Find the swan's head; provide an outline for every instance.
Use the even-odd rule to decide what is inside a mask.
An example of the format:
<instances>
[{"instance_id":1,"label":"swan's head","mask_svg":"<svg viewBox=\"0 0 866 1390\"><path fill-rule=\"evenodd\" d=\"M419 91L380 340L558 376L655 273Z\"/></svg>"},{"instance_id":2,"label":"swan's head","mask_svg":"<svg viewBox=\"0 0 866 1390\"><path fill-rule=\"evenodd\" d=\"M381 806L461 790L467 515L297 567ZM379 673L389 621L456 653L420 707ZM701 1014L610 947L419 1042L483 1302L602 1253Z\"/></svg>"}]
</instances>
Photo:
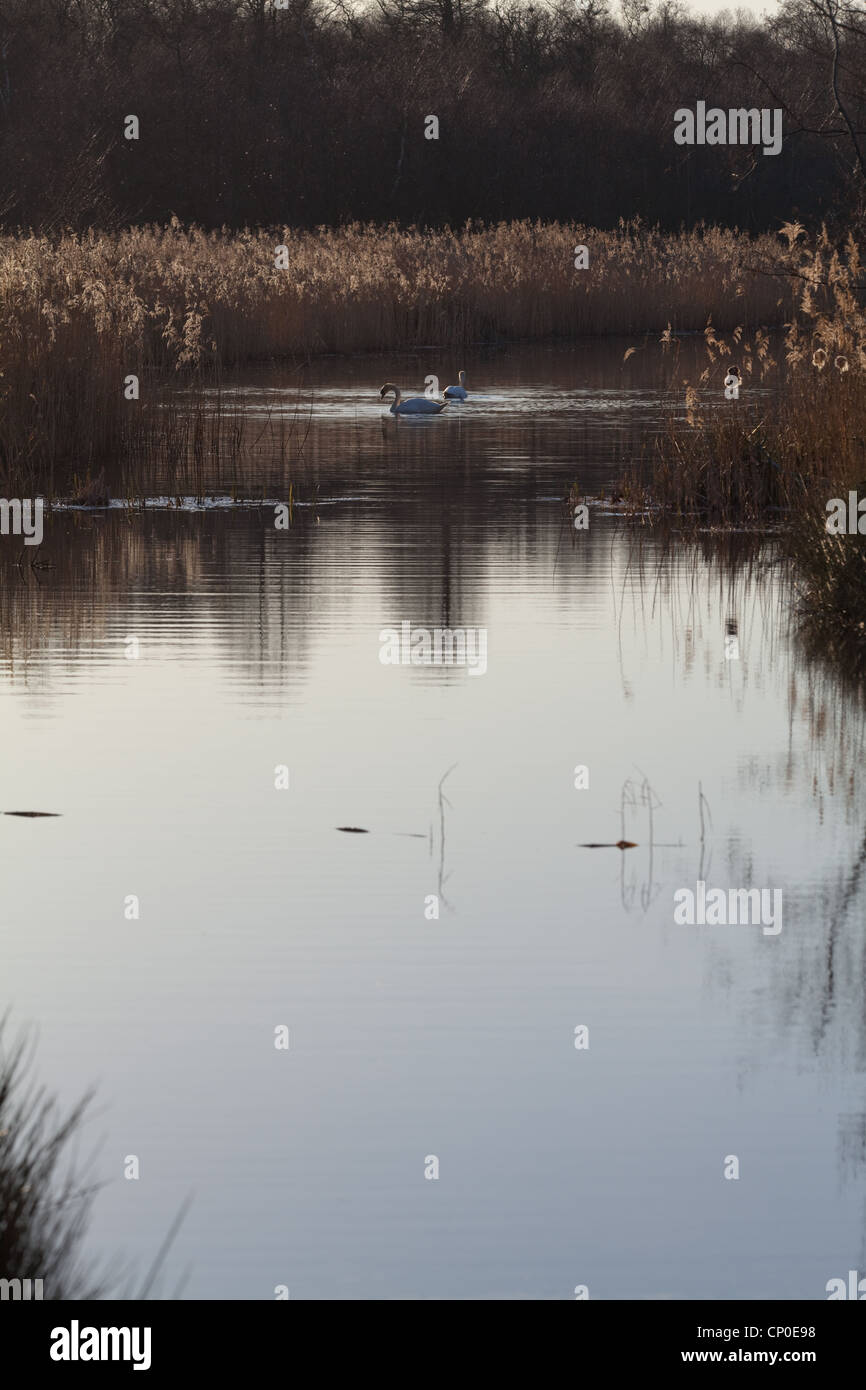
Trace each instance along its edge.
<instances>
[{"instance_id":1,"label":"swan's head","mask_svg":"<svg viewBox=\"0 0 866 1390\"><path fill-rule=\"evenodd\" d=\"M398 400L400 395L399 389L392 383L386 383L381 388L379 393L380 399L384 399L390 393L394 393L395 397L395 400Z\"/></svg>"},{"instance_id":2,"label":"swan's head","mask_svg":"<svg viewBox=\"0 0 866 1390\"><path fill-rule=\"evenodd\" d=\"M461 386L465 386L466 374L465 370L460 370L458 377L459 383Z\"/></svg>"}]
</instances>

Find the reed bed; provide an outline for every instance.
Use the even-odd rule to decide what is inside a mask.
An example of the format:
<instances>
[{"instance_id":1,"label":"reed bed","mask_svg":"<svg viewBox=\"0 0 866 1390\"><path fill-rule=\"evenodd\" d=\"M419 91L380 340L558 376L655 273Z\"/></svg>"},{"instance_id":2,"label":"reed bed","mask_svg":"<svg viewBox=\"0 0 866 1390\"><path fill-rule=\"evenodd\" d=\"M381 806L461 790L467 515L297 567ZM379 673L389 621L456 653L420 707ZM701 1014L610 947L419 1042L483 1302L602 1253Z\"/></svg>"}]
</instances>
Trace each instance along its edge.
<instances>
[{"instance_id":1,"label":"reed bed","mask_svg":"<svg viewBox=\"0 0 866 1390\"><path fill-rule=\"evenodd\" d=\"M65 1115L38 1084L33 1075L34 1050L32 1037L23 1036L7 1046L8 1018L0 1018L0 1245L0 1277L11 1279L43 1279L45 1300L96 1298L105 1288L81 1255L96 1188L76 1161L75 1142L93 1095L87 1095Z\"/></svg>"},{"instance_id":2,"label":"reed bed","mask_svg":"<svg viewBox=\"0 0 866 1390\"><path fill-rule=\"evenodd\" d=\"M213 381L221 368L256 359L495 342L652 331L669 324L676 333L701 329L710 314L719 329L784 322L792 294L785 273L789 251L777 238L706 227L672 236L633 222L603 233L583 226L522 222L439 231L355 225L303 233L289 229L208 232L173 221L169 226L136 228L116 234L8 235L0 238L0 481L32 479L51 490L57 467L87 479L109 461L177 447L161 395L170 383ZM140 379L140 399L127 400L123 383L133 374ZM575 268L576 247L588 248L589 268ZM232 449L222 438L207 447Z\"/></svg>"},{"instance_id":3,"label":"reed bed","mask_svg":"<svg viewBox=\"0 0 866 1390\"><path fill-rule=\"evenodd\" d=\"M779 531L783 552L791 563L796 607L813 647L866 670L866 534L828 534L828 504L833 498L866 497L866 285L859 248L851 237L841 250L823 233L811 247L802 240L803 228L789 223L784 229L790 248L789 275L798 297L777 361L766 335L758 331L750 341L739 326L727 341L709 324L705 330L707 365L697 382L687 384L683 414L671 417L666 430L656 439L649 469L632 471L621 491L634 524L669 527L693 536L708 529L773 529ZM721 383L728 364L737 361L745 380L740 400L724 400ZM718 388L718 405L701 409L701 389ZM749 400L749 387L761 384L775 388L765 398Z\"/></svg>"}]
</instances>

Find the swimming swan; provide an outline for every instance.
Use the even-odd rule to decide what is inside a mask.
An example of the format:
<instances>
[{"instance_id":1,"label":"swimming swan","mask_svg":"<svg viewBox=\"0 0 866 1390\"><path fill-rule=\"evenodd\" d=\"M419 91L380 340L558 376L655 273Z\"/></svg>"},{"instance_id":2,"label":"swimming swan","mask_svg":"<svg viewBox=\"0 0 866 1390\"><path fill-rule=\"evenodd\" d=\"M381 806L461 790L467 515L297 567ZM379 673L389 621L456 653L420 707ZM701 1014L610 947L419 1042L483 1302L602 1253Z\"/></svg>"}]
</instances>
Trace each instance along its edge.
<instances>
[{"instance_id":1,"label":"swimming swan","mask_svg":"<svg viewBox=\"0 0 866 1390\"><path fill-rule=\"evenodd\" d=\"M466 372L462 370L458 374L459 386L448 386L443 393L446 399L455 399L464 400L468 397L468 393L465 387Z\"/></svg>"},{"instance_id":2,"label":"swimming swan","mask_svg":"<svg viewBox=\"0 0 866 1390\"><path fill-rule=\"evenodd\" d=\"M393 392L395 397L394 402L390 407L390 412L395 415L412 414L426 414L439 413L445 409L445 402L439 402L425 396L416 396L401 401L401 393L398 387L391 383L385 383L379 393L380 399L384 399L387 394Z\"/></svg>"}]
</instances>

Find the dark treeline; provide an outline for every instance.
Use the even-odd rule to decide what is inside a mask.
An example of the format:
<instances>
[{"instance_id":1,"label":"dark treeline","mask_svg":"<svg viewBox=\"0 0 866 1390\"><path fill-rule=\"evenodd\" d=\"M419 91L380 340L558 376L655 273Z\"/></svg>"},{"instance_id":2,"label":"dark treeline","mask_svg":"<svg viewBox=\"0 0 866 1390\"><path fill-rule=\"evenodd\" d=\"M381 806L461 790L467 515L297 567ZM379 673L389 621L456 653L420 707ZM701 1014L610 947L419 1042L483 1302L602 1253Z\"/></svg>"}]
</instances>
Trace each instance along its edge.
<instances>
[{"instance_id":1,"label":"dark treeline","mask_svg":"<svg viewBox=\"0 0 866 1390\"><path fill-rule=\"evenodd\" d=\"M773 19L695 18L670 0L625 0L615 13L604 0L538 5L505 0L383 0L361 6L338 0L158 0L0 0L0 220L6 227L112 226L177 217L210 226L335 224L349 220L398 221L429 225L518 218L573 219L603 227L636 215L667 227L713 220L758 230L795 216L807 223L861 209L866 182L866 11L843 0L787 0ZM687 147L674 144L674 110L700 101L720 107L785 108L785 140L781 155L765 156L756 147ZM124 117L140 120L140 139L124 139ZM426 116L439 118L439 140L425 138Z\"/></svg>"}]
</instances>

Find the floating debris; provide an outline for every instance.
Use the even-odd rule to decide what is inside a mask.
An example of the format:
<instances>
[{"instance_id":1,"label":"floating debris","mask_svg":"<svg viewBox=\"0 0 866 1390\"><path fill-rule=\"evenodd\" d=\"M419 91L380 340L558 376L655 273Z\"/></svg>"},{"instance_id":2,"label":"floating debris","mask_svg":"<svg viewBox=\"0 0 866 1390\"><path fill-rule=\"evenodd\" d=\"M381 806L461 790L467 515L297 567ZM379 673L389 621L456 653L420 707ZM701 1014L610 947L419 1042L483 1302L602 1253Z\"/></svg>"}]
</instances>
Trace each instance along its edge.
<instances>
[{"instance_id":1,"label":"floating debris","mask_svg":"<svg viewBox=\"0 0 866 1390\"><path fill-rule=\"evenodd\" d=\"M427 840L429 835L419 832L392 832L384 831L383 834L406 838L415 838ZM335 829L344 833L353 833L364 834L371 833L366 828L347 826L342 826Z\"/></svg>"},{"instance_id":2,"label":"floating debris","mask_svg":"<svg viewBox=\"0 0 866 1390\"><path fill-rule=\"evenodd\" d=\"M617 848L621 850L638 847L635 842L630 842L623 840L613 843L596 843L582 844L577 847L592 848Z\"/></svg>"}]
</instances>

